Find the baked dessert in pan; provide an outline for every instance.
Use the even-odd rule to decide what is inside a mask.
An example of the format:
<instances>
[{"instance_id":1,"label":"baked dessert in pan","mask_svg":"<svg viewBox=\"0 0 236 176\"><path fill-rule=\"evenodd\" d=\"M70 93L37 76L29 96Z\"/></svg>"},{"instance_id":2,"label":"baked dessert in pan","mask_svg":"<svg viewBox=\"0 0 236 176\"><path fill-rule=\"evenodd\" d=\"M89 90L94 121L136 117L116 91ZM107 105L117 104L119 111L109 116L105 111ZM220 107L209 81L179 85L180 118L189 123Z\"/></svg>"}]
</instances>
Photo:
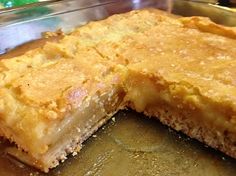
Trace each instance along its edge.
<instances>
[{"instance_id":1,"label":"baked dessert in pan","mask_svg":"<svg viewBox=\"0 0 236 176\"><path fill-rule=\"evenodd\" d=\"M125 108L131 108L148 116L157 118L163 123L171 127L203 142L231 156L236 158L236 125L236 86L235 79L236 61L234 57L236 53L235 29L218 25L203 17L192 17L186 18L173 16L161 11L150 9L145 9L112 16L104 20L90 23L73 31L55 42L49 42L40 48L34 49L20 56L0 61L1 76L0 99L0 134L15 143L16 147L8 148L7 152L20 160L45 172L54 167L66 159L67 155L71 153L76 154L81 148L81 144L95 131L119 110Z\"/></svg>"}]
</instances>

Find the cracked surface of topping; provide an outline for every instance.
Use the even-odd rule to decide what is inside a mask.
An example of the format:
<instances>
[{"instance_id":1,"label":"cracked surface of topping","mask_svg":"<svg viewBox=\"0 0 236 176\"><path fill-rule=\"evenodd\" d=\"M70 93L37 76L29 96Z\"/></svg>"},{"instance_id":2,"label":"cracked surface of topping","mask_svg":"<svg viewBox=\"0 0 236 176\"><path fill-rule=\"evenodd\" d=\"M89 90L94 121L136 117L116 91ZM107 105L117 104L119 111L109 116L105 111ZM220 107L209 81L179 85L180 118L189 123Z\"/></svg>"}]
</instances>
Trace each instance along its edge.
<instances>
[{"instance_id":1,"label":"cracked surface of topping","mask_svg":"<svg viewBox=\"0 0 236 176\"><path fill-rule=\"evenodd\" d=\"M192 19L184 18L174 18L154 10L142 10L114 16L99 22L92 22L78 29L56 42L49 42L41 47L30 51L21 56L0 60L0 134L15 142L23 149L36 157L47 152L50 142L50 138L46 143L43 139L52 136L62 121L75 112L78 108L89 107L91 99L95 97L98 104L101 96L117 87L122 86L124 81L129 79L127 72L135 71L156 77L164 83L185 84L194 88L202 96L222 105L225 109L230 110L230 114L236 114L236 44L233 29L213 24L208 19L196 17ZM180 95L185 92L185 87L178 87L171 92ZM187 98L189 102L199 103L198 98L193 96ZM214 26L214 31L206 27ZM169 100L168 95L164 99Z\"/></svg>"}]
</instances>

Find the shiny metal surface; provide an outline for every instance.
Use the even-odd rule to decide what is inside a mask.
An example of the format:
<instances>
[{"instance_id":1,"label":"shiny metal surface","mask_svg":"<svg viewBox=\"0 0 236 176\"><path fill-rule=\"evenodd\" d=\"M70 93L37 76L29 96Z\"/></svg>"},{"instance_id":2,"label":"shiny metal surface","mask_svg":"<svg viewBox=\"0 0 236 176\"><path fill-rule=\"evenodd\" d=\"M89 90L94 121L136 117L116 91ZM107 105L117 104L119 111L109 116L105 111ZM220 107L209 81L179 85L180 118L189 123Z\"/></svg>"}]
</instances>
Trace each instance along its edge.
<instances>
[{"instance_id":1,"label":"shiny metal surface","mask_svg":"<svg viewBox=\"0 0 236 176\"><path fill-rule=\"evenodd\" d=\"M21 163L11 160L4 154L0 156L0 175L5 176L89 176L154 176L158 175L163 176L200 176L204 175L211 176L234 176L236 172L236 161L200 143L170 129L163 125L157 120L153 119L149 119L143 115L129 110L120 112L86 142L81 152L76 156L70 156L68 160L63 163L58 167L47 174L41 173ZM1 152L7 142L0 143Z\"/></svg>"},{"instance_id":2,"label":"shiny metal surface","mask_svg":"<svg viewBox=\"0 0 236 176\"><path fill-rule=\"evenodd\" d=\"M126 175L130 176L157 175L165 176L178 175L185 176L189 175L196 176L204 175L213 176L232 176L236 175L236 160L230 158L221 153L206 147L202 144L170 129L164 126L157 120L148 118L132 111L121 111L102 128L87 141L86 141L82 150L77 156L73 157L72 156L58 167L47 174L42 173L21 163L12 159L8 156L4 154L4 148L10 144L6 141L2 139L0 145L0 176L86 176L121 176ZM167 0L121 0L115 1L97 0L77 1L71 0L66 2L58 1L20 9L0 13L0 50L3 54L7 49L15 47L26 42L40 38L42 32L49 31L54 31L60 28L66 31L92 20L99 20L116 13L120 13L140 8L151 7L167 10ZM235 13L212 5L181 0L174 0L173 13L186 16L193 15L199 15L208 16L217 22L229 25L236 25ZM17 51L14 54L21 52L22 48ZM27 51L27 44L25 48Z\"/></svg>"},{"instance_id":3,"label":"shiny metal surface","mask_svg":"<svg viewBox=\"0 0 236 176\"><path fill-rule=\"evenodd\" d=\"M167 10L167 0L90 0L79 0L81 1L71 0L64 1L62 0L54 0L50 3L46 2L38 4L29 5L15 9L3 10L5 11L0 10L0 54L5 52L10 49L29 41L37 39L41 37L42 32L49 31L54 31L58 29L62 29L67 32L75 27L82 25L90 21L102 19L112 14L125 12L134 9L149 7L153 7L165 10ZM173 13L186 16L193 15L197 15L210 16L214 21L228 25L234 25L236 20L236 14L233 12L225 10L211 4L193 2L186 0L173 0Z\"/></svg>"},{"instance_id":4,"label":"shiny metal surface","mask_svg":"<svg viewBox=\"0 0 236 176\"><path fill-rule=\"evenodd\" d=\"M220 6L214 3L202 3L186 1L175 1L173 9L173 13L178 14L184 16L203 16L211 18L211 20L212 20L217 23L229 26L236 26L236 11L233 11L231 8L225 7Z\"/></svg>"}]
</instances>

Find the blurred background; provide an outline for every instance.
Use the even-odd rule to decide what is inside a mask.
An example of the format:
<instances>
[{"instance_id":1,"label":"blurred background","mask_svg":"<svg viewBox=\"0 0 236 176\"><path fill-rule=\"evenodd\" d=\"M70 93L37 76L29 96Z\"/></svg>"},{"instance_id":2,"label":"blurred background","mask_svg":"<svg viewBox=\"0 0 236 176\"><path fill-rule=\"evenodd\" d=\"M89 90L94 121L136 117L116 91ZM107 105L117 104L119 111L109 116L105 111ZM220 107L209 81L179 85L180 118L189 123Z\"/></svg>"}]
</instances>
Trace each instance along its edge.
<instances>
[{"instance_id":1,"label":"blurred background","mask_svg":"<svg viewBox=\"0 0 236 176\"><path fill-rule=\"evenodd\" d=\"M39 2L46 1L51 1L49 0L0 0L0 8L8 8L20 6L27 4ZM224 6L228 6L232 7L235 6L236 8L236 0L189 0L192 1L205 3L209 3L218 4Z\"/></svg>"}]
</instances>

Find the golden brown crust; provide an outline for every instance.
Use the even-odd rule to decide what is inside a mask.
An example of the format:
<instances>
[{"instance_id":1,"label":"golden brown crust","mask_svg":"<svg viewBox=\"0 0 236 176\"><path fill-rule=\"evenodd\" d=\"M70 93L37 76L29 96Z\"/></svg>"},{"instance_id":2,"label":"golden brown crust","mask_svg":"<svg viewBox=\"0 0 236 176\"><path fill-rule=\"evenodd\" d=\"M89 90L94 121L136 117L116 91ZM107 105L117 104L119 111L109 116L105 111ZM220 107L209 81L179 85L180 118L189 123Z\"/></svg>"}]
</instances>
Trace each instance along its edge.
<instances>
[{"instance_id":1,"label":"golden brown crust","mask_svg":"<svg viewBox=\"0 0 236 176\"><path fill-rule=\"evenodd\" d=\"M222 103L216 104L210 101L203 96L197 90L185 83L180 84L173 82L167 82L158 75L154 75L149 73L143 73L136 70L130 70L129 77L130 78L126 83L127 91L127 95L126 99L130 102L129 106L133 109L139 112L144 112L144 114L150 117L154 117L158 119L163 123L173 128L178 131L182 131L189 136L198 140L235 158L236 154L236 148L235 144L236 140L235 135L235 124L229 121L230 117L227 113L227 108Z\"/></svg>"},{"instance_id":2,"label":"golden brown crust","mask_svg":"<svg viewBox=\"0 0 236 176\"><path fill-rule=\"evenodd\" d=\"M200 17L194 16L196 17L190 17L182 18L178 19L184 24L184 27L190 28L197 29L204 32L208 32L214 34L226 37L234 39L236 39L236 28L219 25L213 22L208 18L204 17Z\"/></svg>"},{"instance_id":3,"label":"golden brown crust","mask_svg":"<svg viewBox=\"0 0 236 176\"><path fill-rule=\"evenodd\" d=\"M93 22L63 37L57 42L48 42L41 47L29 51L23 55L9 59L1 59L0 66L1 71L0 76L0 94L1 100L0 104L1 116L1 124L7 127L10 130L2 130L2 135L10 138L17 143L19 147L30 153L34 153L35 157L47 151L51 134L61 125L66 117L83 104L85 100L92 96L98 91L102 93L108 91L112 84L120 85L120 73L113 73L118 64L123 63L119 60L111 61L106 57L99 53L95 46L102 41L110 41L114 42L119 40L125 36L130 35L148 30L152 26L156 25L157 22L166 18L144 10L131 12L123 15L116 15L101 22ZM134 20L134 24L129 22Z\"/></svg>"},{"instance_id":4,"label":"golden brown crust","mask_svg":"<svg viewBox=\"0 0 236 176\"><path fill-rule=\"evenodd\" d=\"M182 132L192 138L194 138L216 149L221 151L230 156L234 158L236 158L236 145L235 140L232 140L232 136L236 134L232 133L226 132L223 133L217 131L217 129L213 129L212 127L205 124L190 118L183 113L179 111L175 111L171 108L167 106L162 106L157 107L148 109L144 112L144 114L150 117L154 117L158 119L164 124L172 128Z\"/></svg>"},{"instance_id":5,"label":"golden brown crust","mask_svg":"<svg viewBox=\"0 0 236 176\"><path fill-rule=\"evenodd\" d=\"M40 47L27 52L23 55L9 59L0 60L0 133L17 144L35 162L34 166L46 171L50 168L55 166L79 145L95 130L106 121L107 117L113 114L128 102L136 111L143 112L150 116L160 115L160 119L166 124L223 151L228 154L235 157L234 135L236 130L236 62L235 58L236 52L235 29L221 26L214 23L205 18L198 17L186 18L178 18L156 10L147 10L133 11L125 14L115 15L99 22L92 22L64 36L58 41L45 43ZM87 126L82 133L78 132L75 140L65 140L61 149L59 146L64 134L71 139L71 129L75 130L80 125ZM170 114L166 115L163 110L162 102L166 103ZM88 110L96 110L97 114L95 122ZM221 138L214 137L220 128ZM198 112L199 118L190 115ZM189 116L179 112L185 112L190 114ZM124 99L124 89L127 93ZM199 117L204 123L200 124ZM210 127L212 131L206 132ZM103 95L108 95L103 100ZM209 115L209 110L214 113ZM199 131L199 126L204 129ZM57 152L56 148L62 150Z\"/></svg>"}]
</instances>

